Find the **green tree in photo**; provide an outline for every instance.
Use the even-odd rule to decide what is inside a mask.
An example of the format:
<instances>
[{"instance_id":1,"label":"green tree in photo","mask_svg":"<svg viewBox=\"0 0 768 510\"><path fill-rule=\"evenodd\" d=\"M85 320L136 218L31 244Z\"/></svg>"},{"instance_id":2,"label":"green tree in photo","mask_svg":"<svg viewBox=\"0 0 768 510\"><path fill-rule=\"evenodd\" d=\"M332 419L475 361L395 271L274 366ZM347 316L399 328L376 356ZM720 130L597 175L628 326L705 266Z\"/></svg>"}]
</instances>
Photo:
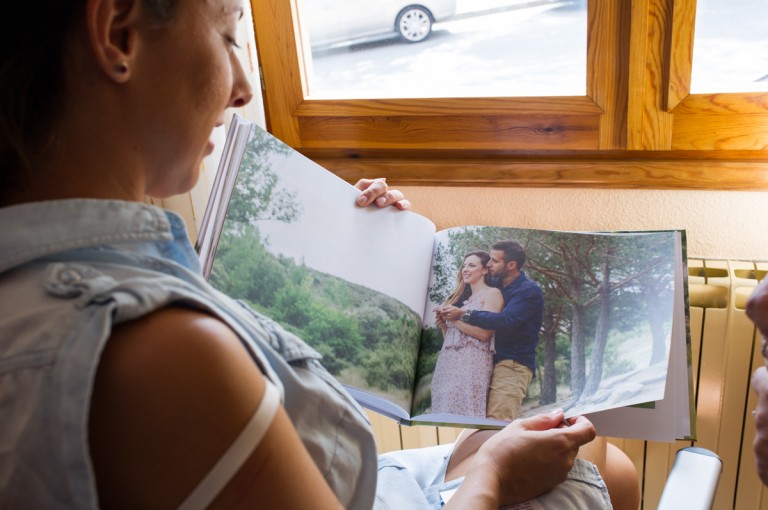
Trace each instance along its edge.
<instances>
[{"instance_id":1,"label":"green tree in photo","mask_svg":"<svg viewBox=\"0 0 768 510\"><path fill-rule=\"evenodd\" d=\"M594 393L602 380L606 343L611 332L609 328L628 321L639 322L655 319L636 310L619 321L613 319L611 313L615 301L621 292L636 292L641 277L647 273L658 271L659 251L668 247L649 237L647 243L619 236L592 236L576 238L563 233L547 232L538 237L532 247L530 260L531 270L552 281L557 293L569 303L571 318L571 388L575 399ZM549 255L538 257L541 248ZM591 353L588 364L587 357L588 349Z\"/></svg>"},{"instance_id":2,"label":"green tree in photo","mask_svg":"<svg viewBox=\"0 0 768 510\"><path fill-rule=\"evenodd\" d=\"M259 231L254 226L244 225L241 231L241 236L223 236L217 249L216 262L213 266L209 280L216 287L235 298L248 300L265 308L272 307L278 291L284 288L287 279L285 269L275 257L268 253L260 237Z\"/></svg>"},{"instance_id":3,"label":"green tree in photo","mask_svg":"<svg viewBox=\"0 0 768 510\"><path fill-rule=\"evenodd\" d=\"M311 318L307 325L302 331L304 340L318 350L324 357L323 364L331 373L335 375L348 366L357 364L360 359L362 342L357 323L353 318L343 312L328 307L312 306L311 311Z\"/></svg>"},{"instance_id":4,"label":"green tree in photo","mask_svg":"<svg viewBox=\"0 0 768 510\"><path fill-rule=\"evenodd\" d=\"M389 315L383 310L373 304L367 304L353 310L353 312L358 323L364 347L370 350L376 349L380 342L385 341L394 335L392 322Z\"/></svg>"},{"instance_id":5,"label":"green tree in photo","mask_svg":"<svg viewBox=\"0 0 768 510\"><path fill-rule=\"evenodd\" d=\"M307 285L298 284L291 284L283 287L276 293L273 307L275 320L279 322L291 325L298 329L306 327L313 318L313 308L316 306L311 291Z\"/></svg>"},{"instance_id":6,"label":"green tree in photo","mask_svg":"<svg viewBox=\"0 0 768 510\"><path fill-rule=\"evenodd\" d=\"M301 213L301 207L296 201L296 194L278 187L279 177L272 168L274 159L287 156L291 149L261 130L253 130L245 150L227 212L227 233L237 236L243 226L262 220L274 220L289 223L295 221Z\"/></svg>"},{"instance_id":7,"label":"green tree in photo","mask_svg":"<svg viewBox=\"0 0 768 510\"><path fill-rule=\"evenodd\" d=\"M370 357L364 362L366 382L372 387L386 390L392 388L402 389L405 388L411 388L414 380L414 366L409 362L410 358L403 356L402 348L397 345L383 345L372 353Z\"/></svg>"}]
</instances>

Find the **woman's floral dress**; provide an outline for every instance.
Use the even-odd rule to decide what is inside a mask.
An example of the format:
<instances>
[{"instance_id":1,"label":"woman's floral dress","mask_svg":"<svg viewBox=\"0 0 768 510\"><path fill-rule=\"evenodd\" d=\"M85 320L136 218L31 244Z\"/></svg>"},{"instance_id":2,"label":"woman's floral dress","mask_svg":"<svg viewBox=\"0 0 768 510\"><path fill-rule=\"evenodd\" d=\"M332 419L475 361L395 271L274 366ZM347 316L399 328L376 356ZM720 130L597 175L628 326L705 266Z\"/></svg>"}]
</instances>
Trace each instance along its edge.
<instances>
[{"instance_id":1,"label":"woman's floral dress","mask_svg":"<svg viewBox=\"0 0 768 510\"><path fill-rule=\"evenodd\" d=\"M439 354L432 380L432 413L446 413L477 417L486 417L486 405L488 389L493 368L494 340L492 336L489 341L480 340L461 332L452 322L447 328L443 344ZM483 293L469 297L462 308L467 311L483 309Z\"/></svg>"}]
</instances>

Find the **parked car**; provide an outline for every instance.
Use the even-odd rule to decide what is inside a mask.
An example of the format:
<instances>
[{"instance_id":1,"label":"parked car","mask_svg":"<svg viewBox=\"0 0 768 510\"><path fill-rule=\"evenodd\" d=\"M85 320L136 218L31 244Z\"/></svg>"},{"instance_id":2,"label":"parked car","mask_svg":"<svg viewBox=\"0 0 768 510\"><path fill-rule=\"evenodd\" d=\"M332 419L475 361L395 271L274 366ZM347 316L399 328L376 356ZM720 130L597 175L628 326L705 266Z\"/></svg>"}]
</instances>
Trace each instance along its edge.
<instances>
[{"instance_id":1,"label":"parked car","mask_svg":"<svg viewBox=\"0 0 768 510\"><path fill-rule=\"evenodd\" d=\"M303 0L302 14L301 18L308 28L310 45L315 48L354 42L367 39L375 39L399 36L402 40L413 43L422 41L428 37L432 31L433 23L445 20L456 14L456 0L369 0L362 2L358 0Z\"/></svg>"}]
</instances>

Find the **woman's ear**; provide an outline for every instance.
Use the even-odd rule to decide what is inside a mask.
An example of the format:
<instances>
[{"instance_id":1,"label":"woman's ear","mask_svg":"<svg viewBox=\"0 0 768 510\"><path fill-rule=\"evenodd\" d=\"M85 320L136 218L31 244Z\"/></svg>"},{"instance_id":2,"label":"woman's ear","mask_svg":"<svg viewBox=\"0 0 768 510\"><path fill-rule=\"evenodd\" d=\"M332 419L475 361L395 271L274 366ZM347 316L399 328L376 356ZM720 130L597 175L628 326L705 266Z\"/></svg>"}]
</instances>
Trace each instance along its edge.
<instances>
[{"instance_id":1,"label":"woman's ear","mask_svg":"<svg viewBox=\"0 0 768 510\"><path fill-rule=\"evenodd\" d=\"M124 83L130 79L137 47L138 24L141 14L141 0L87 0L86 26L89 43L99 66L108 78L118 83Z\"/></svg>"}]
</instances>

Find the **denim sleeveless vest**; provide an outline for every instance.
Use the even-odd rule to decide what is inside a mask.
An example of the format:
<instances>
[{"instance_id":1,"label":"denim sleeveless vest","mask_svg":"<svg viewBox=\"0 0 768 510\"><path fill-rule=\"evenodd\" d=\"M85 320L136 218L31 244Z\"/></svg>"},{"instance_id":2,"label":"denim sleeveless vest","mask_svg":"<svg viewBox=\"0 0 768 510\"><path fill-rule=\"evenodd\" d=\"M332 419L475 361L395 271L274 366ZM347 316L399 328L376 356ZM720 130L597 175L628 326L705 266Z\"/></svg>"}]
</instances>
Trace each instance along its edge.
<instances>
[{"instance_id":1,"label":"denim sleeveless vest","mask_svg":"<svg viewBox=\"0 0 768 510\"><path fill-rule=\"evenodd\" d=\"M285 407L307 449L345 508L371 509L375 492L377 459L369 424L364 412L320 364L320 354L270 320L215 290L200 277L196 254L187 239L181 219L174 214L142 203L78 199L25 204L0 209L0 430L0 509L99 508L87 440L90 397L100 354L115 324L134 319L175 302L218 316L236 332L258 366L283 392Z\"/></svg>"}]
</instances>

